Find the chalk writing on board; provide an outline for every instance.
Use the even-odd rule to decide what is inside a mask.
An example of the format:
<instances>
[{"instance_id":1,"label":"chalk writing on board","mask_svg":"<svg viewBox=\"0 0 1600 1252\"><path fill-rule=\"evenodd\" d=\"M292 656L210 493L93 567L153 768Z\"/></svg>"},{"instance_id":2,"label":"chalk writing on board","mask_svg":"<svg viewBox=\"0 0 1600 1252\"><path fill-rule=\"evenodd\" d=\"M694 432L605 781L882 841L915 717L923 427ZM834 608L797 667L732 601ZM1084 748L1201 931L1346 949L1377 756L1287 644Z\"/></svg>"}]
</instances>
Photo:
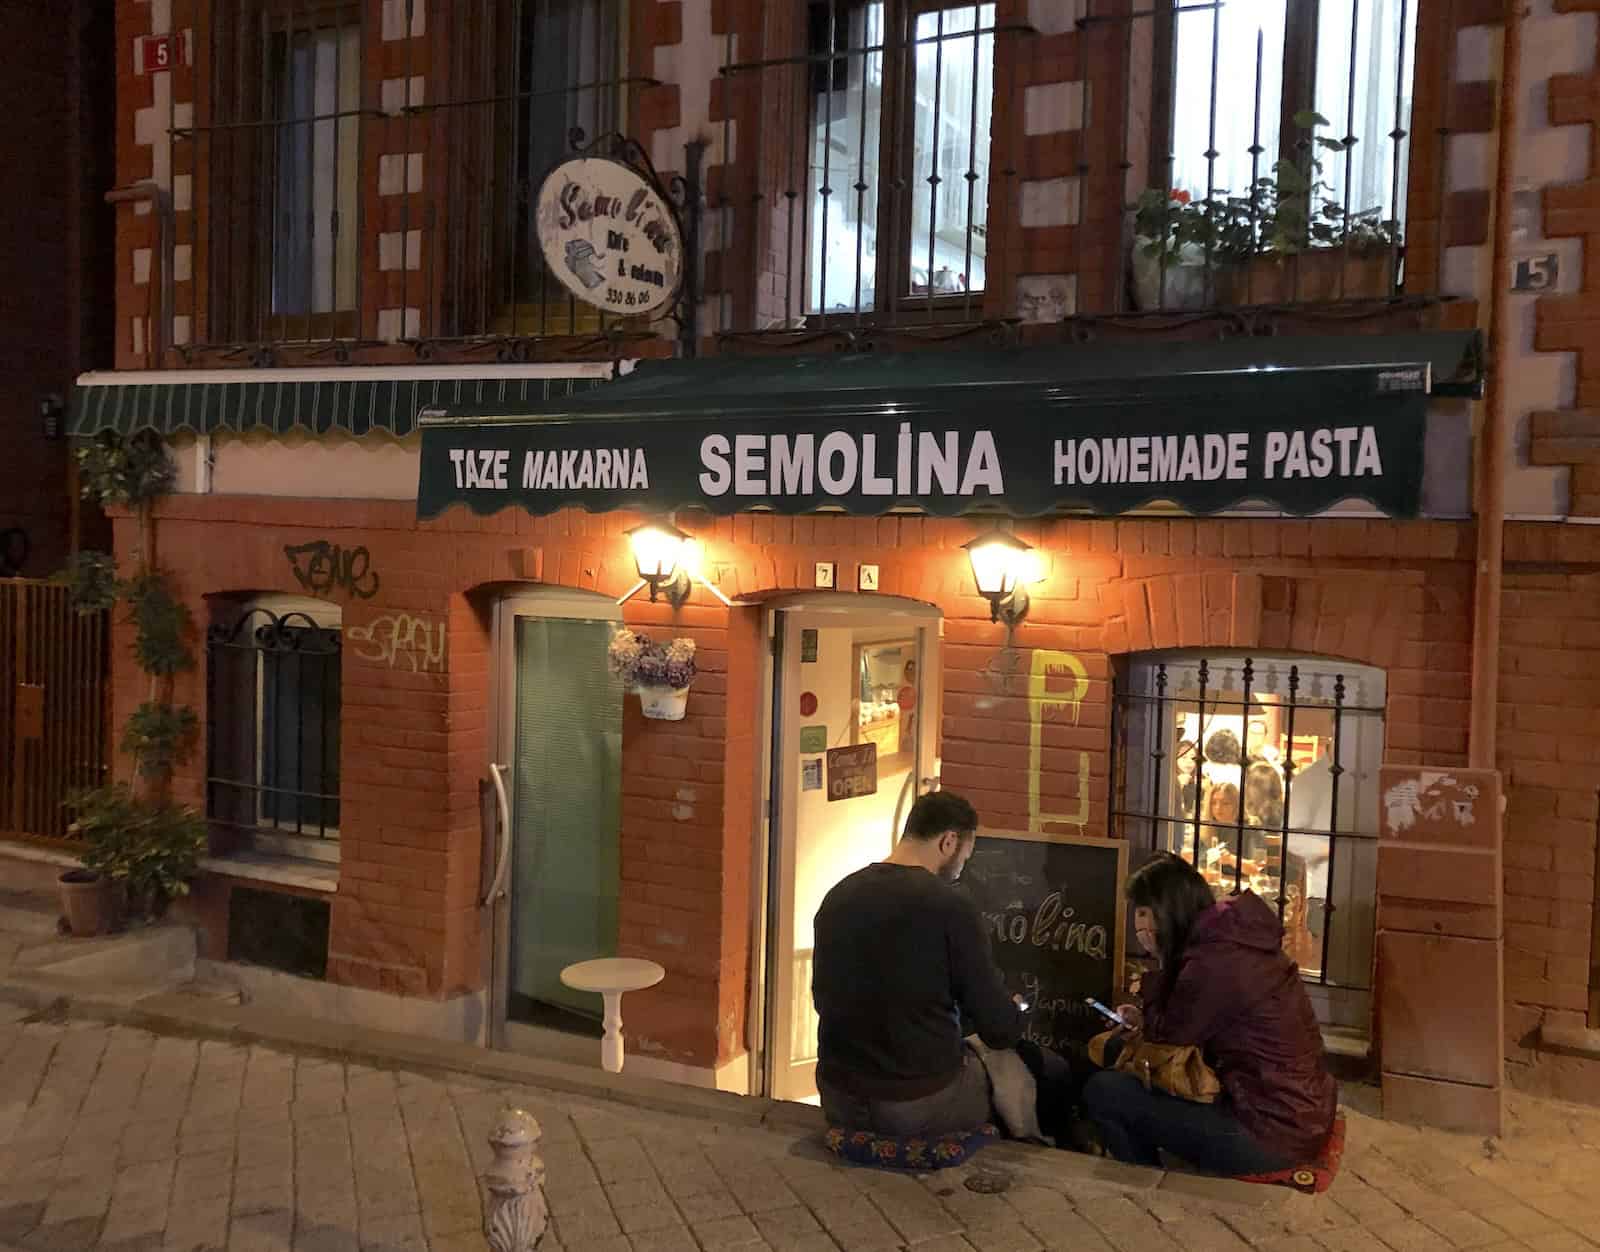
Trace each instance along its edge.
<instances>
[{"instance_id":1,"label":"chalk writing on board","mask_svg":"<svg viewBox=\"0 0 1600 1252\"><path fill-rule=\"evenodd\" d=\"M1010 991L1031 1001L1026 1036L1043 1046L1060 1047L1085 1040L1100 1029L1100 1019L1083 1003L1086 995L1110 1003L1119 991L1122 954L1121 893L1126 864L1126 844L1116 840L1021 832L1014 834L983 831L960 884L973 901L990 941L991 953Z\"/></svg>"},{"instance_id":2,"label":"chalk writing on board","mask_svg":"<svg viewBox=\"0 0 1600 1252\"><path fill-rule=\"evenodd\" d=\"M997 943L1024 944L1056 951L1074 951L1102 959L1109 959L1107 931L1104 926L1072 921L1076 910L1063 906L1061 892L1053 891L1042 900L1030 918L1021 902L1015 902L1008 910L983 913L984 922Z\"/></svg>"}]
</instances>

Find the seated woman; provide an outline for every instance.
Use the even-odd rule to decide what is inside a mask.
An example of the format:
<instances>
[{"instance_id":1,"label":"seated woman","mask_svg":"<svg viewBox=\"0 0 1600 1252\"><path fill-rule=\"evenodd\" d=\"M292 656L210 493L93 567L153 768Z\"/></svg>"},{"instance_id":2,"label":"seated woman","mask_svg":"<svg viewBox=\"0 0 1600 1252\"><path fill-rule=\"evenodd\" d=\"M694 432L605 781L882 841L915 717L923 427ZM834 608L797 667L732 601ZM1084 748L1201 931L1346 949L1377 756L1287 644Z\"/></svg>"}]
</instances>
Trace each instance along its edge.
<instances>
[{"instance_id":1,"label":"seated woman","mask_svg":"<svg viewBox=\"0 0 1600 1252\"><path fill-rule=\"evenodd\" d=\"M1250 891L1217 902L1202 876L1181 857L1164 854L1132 874L1126 888L1140 942L1160 963L1142 982L1143 1009L1125 1005L1121 1013L1153 1043L1198 1046L1222 1083L1223 1094L1215 1104L1191 1103L1145 1087L1135 1075L1106 1070L1090 1077L1083 1098L1108 1153L1125 1162L1158 1166L1162 1149L1201 1171L1231 1176L1262 1174L1298 1166L1315 1158L1332 1131L1337 1109L1337 1086L1324 1066L1319 1026L1296 967L1282 951L1282 931L1275 911Z\"/></svg>"}]
</instances>

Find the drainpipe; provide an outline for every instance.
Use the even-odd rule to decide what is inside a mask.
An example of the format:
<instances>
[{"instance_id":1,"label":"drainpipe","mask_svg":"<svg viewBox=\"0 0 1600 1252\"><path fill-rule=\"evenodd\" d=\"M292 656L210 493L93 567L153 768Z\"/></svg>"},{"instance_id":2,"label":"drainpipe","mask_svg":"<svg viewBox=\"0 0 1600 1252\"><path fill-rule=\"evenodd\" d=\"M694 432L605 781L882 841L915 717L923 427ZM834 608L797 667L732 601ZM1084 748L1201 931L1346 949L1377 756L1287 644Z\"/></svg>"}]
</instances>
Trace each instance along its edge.
<instances>
[{"instance_id":1,"label":"drainpipe","mask_svg":"<svg viewBox=\"0 0 1600 1252\"><path fill-rule=\"evenodd\" d=\"M1477 568L1475 582L1469 756L1471 768L1495 769L1502 612L1505 474L1507 469L1507 380L1511 327L1508 311L1507 267L1511 245L1512 218L1510 201L1520 108L1522 26L1525 0L1507 0L1502 50L1492 248L1489 354L1486 402L1478 456Z\"/></svg>"},{"instance_id":2,"label":"drainpipe","mask_svg":"<svg viewBox=\"0 0 1600 1252\"><path fill-rule=\"evenodd\" d=\"M158 369L165 363L165 352L171 345L170 329L173 310L173 266L172 255L175 233L172 203L167 191L151 180L143 180L130 185L113 189L105 193L105 202L111 205L144 202L149 203L157 220L157 245L154 256L156 275L152 275L152 287L159 283L157 296L150 303L159 302L159 320L147 306L147 363Z\"/></svg>"}]
</instances>

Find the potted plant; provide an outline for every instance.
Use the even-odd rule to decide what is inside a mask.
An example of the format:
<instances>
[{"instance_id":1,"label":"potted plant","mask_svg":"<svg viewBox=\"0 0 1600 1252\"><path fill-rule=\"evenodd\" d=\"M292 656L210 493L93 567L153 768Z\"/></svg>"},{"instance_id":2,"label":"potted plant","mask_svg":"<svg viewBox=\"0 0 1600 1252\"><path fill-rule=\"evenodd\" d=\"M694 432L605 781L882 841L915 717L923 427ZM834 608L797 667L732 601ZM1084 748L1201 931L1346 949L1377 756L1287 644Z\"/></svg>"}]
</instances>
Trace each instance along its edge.
<instances>
[{"instance_id":1,"label":"potted plant","mask_svg":"<svg viewBox=\"0 0 1600 1252\"><path fill-rule=\"evenodd\" d=\"M608 661L611 671L623 681L627 689L638 694L644 717L661 720L680 720L685 716L688 691L696 675L695 644L691 639L680 637L662 645L626 628L617 631L608 647Z\"/></svg>"},{"instance_id":2,"label":"potted plant","mask_svg":"<svg viewBox=\"0 0 1600 1252\"><path fill-rule=\"evenodd\" d=\"M99 870L81 867L62 872L58 879L58 891L62 914L69 933L75 937L92 937L109 933L119 926L121 919L120 900L112 880Z\"/></svg>"},{"instance_id":3,"label":"potted plant","mask_svg":"<svg viewBox=\"0 0 1600 1252\"><path fill-rule=\"evenodd\" d=\"M76 815L69 831L84 841L83 866L113 888L122 888L131 912L151 922L163 916L172 898L186 894L206 843L206 824L199 814L184 806L138 796L126 783L119 783L75 794L67 803ZM69 885L63 875L63 902L74 934L79 933L67 893Z\"/></svg>"},{"instance_id":4,"label":"potted plant","mask_svg":"<svg viewBox=\"0 0 1600 1252\"><path fill-rule=\"evenodd\" d=\"M1228 261L1225 252L1228 223L1225 213L1226 201L1215 198L1196 201L1187 190L1152 188L1145 190L1136 202L1132 262L1135 304L1142 310L1185 310L1205 308L1216 302L1217 269Z\"/></svg>"},{"instance_id":5,"label":"potted plant","mask_svg":"<svg viewBox=\"0 0 1600 1252\"><path fill-rule=\"evenodd\" d=\"M1233 272L1232 304L1252 304L1385 298L1392 293L1395 279L1395 259L1401 239L1399 221L1383 218L1381 207L1348 211L1322 176L1324 166L1317 153L1343 154L1352 145L1317 133L1329 121L1312 110L1296 114L1294 123L1307 133L1309 156L1303 166L1291 160L1278 160L1270 176L1259 179L1247 196L1230 201L1233 221L1247 223L1253 246Z\"/></svg>"},{"instance_id":6,"label":"potted plant","mask_svg":"<svg viewBox=\"0 0 1600 1252\"><path fill-rule=\"evenodd\" d=\"M108 554L80 552L59 575L79 613L102 611L124 602L135 630L134 657L149 679L149 695L126 723L120 746L134 759L139 788L119 783L76 793L65 802L75 818L68 830L84 842L83 868L61 875L62 907L73 934L100 933L114 925L123 898L138 915L153 920L163 916L172 897L187 893L207 837L205 821L197 812L170 800L173 767L188 759L199 723L193 709L172 702L174 675L193 666L193 618L162 571L148 559L154 548L153 500L172 488L176 471L163 441L151 431L125 438L106 433L82 447L76 454L82 472L82 495L103 505L135 508L140 526L136 569L130 578L119 579L115 559Z\"/></svg>"}]
</instances>

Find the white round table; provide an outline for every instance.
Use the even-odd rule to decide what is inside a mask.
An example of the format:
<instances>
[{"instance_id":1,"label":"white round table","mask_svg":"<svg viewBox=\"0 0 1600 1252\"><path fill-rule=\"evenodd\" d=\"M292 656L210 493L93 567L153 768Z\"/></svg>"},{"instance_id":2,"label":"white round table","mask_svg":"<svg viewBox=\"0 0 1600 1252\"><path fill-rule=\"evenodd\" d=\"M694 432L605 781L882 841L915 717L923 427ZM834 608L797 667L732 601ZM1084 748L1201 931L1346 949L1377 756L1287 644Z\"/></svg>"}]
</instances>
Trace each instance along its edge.
<instances>
[{"instance_id":1,"label":"white round table","mask_svg":"<svg viewBox=\"0 0 1600 1252\"><path fill-rule=\"evenodd\" d=\"M563 984L575 990L602 994L604 1009L604 1035L602 1041L602 1065L607 1072L617 1073L623 1069L623 1043L620 1003L624 992L643 990L661 983L665 976L665 969L657 962L633 958L600 958L570 965L562 970L560 977Z\"/></svg>"}]
</instances>

